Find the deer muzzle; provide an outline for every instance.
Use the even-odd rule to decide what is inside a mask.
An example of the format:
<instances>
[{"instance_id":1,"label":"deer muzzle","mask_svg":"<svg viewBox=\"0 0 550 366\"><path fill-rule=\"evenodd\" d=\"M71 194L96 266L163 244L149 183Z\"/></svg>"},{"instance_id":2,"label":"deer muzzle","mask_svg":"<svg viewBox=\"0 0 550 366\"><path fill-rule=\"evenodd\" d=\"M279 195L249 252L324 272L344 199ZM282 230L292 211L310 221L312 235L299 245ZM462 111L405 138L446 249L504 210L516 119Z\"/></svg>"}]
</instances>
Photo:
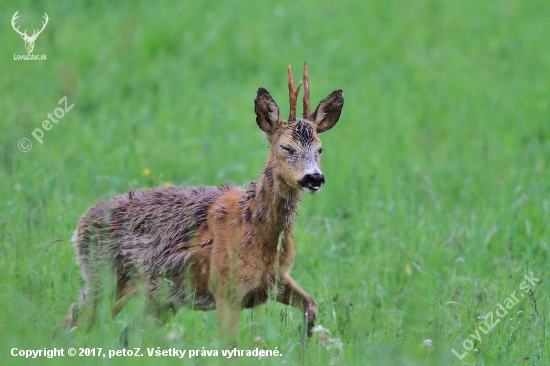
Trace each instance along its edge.
<instances>
[{"instance_id":1,"label":"deer muzzle","mask_svg":"<svg viewBox=\"0 0 550 366\"><path fill-rule=\"evenodd\" d=\"M325 184L325 179L323 174L319 173L316 173L312 174L307 174L301 179L298 182L304 189L306 192L311 193L315 193L319 191L321 187Z\"/></svg>"}]
</instances>

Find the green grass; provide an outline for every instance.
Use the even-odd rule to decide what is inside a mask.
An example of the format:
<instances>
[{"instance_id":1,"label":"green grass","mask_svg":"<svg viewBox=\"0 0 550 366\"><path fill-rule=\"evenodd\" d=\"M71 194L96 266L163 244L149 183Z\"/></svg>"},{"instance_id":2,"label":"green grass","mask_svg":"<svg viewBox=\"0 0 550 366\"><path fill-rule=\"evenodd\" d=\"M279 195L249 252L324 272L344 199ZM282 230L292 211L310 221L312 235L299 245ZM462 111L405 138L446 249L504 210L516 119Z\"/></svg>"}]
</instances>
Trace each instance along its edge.
<instances>
[{"instance_id":1,"label":"green grass","mask_svg":"<svg viewBox=\"0 0 550 366\"><path fill-rule=\"evenodd\" d=\"M81 365L223 364L223 358L114 358L85 357L27 360L10 356L11 348L94 347L119 350L118 334L142 309L136 300L115 320L104 314L95 332L51 341L51 331L75 300L82 282L70 238L80 216L89 206L130 189L165 185L216 185L229 180L244 185L257 178L269 149L255 122L253 102L257 88L264 85L287 114L286 65L292 63L297 79L302 62L308 60L313 105L337 88L344 88L346 101L339 124L321 137L325 148L323 168L328 183L319 195L305 197L299 209L295 232L298 254L292 277L318 301L319 321L343 346L329 350L315 334L306 358L307 365L546 365L550 361L548 291L550 244L550 42L550 1L419 0L410 2L375 0L322 4L317 2L195 1L129 2L5 1L1 7L0 98L0 365L36 364ZM299 364L300 312L272 303L241 315L241 349L255 349L254 336L261 336L260 348L281 350L280 358L239 358L234 364ZM164 329L144 325L133 341L142 348L217 349L216 312L180 311ZM470 337L486 315L514 292L531 272L542 281L532 286L538 314L527 295L477 342ZM8 24L15 10L19 10L21 29L39 26L44 11L51 20L37 40L34 54L47 54L48 61L14 61L12 54L25 54L24 43ZM31 135L64 96L76 106L37 142ZM463 353L462 342L470 338L476 345L460 362L451 350ZM34 143L31 151L23 154L16 145L25 136Z\"/></svg>"}]
</instances>

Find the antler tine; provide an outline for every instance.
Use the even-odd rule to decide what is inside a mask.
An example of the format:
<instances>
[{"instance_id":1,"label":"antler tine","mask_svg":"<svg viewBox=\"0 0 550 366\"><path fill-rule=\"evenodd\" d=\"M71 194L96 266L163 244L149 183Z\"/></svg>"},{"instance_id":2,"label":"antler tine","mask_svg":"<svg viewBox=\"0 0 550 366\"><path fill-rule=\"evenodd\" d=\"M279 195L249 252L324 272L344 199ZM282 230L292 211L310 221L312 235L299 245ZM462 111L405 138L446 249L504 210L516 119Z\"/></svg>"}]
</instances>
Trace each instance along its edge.
<instances>
[{"instance_id":1,"label":"antler tine","mask_svg":"<svg viewBox=\"0 0 550 366\"><path fill-rule=\"evenodd\" d=\"M296 103L300 87L301 87L302 81L299 82L295 90L294 87L293 78L291 70L291 66L289 63L288 68L288 81L289 93L290 109L290 113L288 121L290 122L296 120Z\"/></svg>"},{"instance_id":2,"label":"antler tine","mask_svg":"<svg viewBox=\"0 0 550 366\"><path fill-rule=\"evenodd\" d=\"M304 63L303 76L304 87L303 106L303 116L304 118L309 120L310 118L310 108L309 87L309 81L307 71L307 62Z\"/></svg>"},{"instance_id":3,"label":"antler tine","mask_svg":"<svg viewBox=\"0 0 550 366\"><path fill-rule=\"evenodd\" d=\"M26 29L24 33L20 31L19 32L19 27L18 25L16 29L16 21L19 17L18 13L18 9L13 16L12 19L11 23L14 30L21 35L26 35Z\"/></svg>"},{"instance_id":4,"label":"antler tine","mask_svg":"<svg viewBox=\"0 0 550 366\"><path fill-rule=\"evenodd\" d=\"M49 18L45 12L45 15L43 17L45 20L46 21L42 23L43 25L42 29L39 31L38 32L36 36L38 36L44 29L48 23ZM34 37L34 34L33 35Z\"/></svg>"},{"instance_id":5,"label":"antler tine","mask_svg":"<svg viewBox=\"0 0 550 366\"><path fill-rule=\"evenodd\" d=\"M12 19L11 23L13 24L11 25L15 27L16 20L19 18L18 11L16 11L13 16Z\"/></svg>"},{"instance_id":6,"label":"antler tine","mask_svg":"<svg viewBox=\"0 0 550 366\"><path fill-rule=\"evenodd\" d=\"M45 20L45 24L43 21L43 28L48 24L49 18L46 12L45 15L43 17Z\"/></svg>"}]
</instances>

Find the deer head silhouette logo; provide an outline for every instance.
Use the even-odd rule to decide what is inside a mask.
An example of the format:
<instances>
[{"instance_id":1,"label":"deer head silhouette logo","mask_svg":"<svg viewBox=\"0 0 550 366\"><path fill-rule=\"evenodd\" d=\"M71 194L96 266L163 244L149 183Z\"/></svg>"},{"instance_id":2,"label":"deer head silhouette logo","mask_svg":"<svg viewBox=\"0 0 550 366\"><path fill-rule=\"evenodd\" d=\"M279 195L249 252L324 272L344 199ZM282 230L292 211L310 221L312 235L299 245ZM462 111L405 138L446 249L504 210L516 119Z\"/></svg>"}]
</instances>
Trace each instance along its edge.
<instances>
[{"instance_id":1,"label":"deer head silhouette logo","mask_svg":"<svg viewBox=\"0 0 550 366\"><path fill-rule=\"evenodd\" d=\"M18 15L18 10L13 16L11 23L13 28L17 33L21 35L22 39L24 40L27 53L32 53L34 46L35 42L37 38L47 25L49 19L46 12L44 16L45 22L41 23L43 24L42 29L38 30L34 30L32 35L30 36L27 35L27 29L23 32L19 31L19 26L16 27L16 20L19 16Z\"/></svg>"}]
</instances>

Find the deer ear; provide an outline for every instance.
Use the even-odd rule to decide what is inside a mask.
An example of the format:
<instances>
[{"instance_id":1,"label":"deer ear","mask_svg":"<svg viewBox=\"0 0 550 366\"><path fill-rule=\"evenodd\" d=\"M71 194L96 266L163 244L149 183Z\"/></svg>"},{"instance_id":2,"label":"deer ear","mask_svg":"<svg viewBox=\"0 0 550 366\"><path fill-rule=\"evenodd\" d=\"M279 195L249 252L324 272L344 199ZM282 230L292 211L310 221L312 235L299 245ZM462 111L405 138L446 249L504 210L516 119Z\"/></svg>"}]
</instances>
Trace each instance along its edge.
<instances>
[{"instance_id":1,"label":"deer ear","mask_svg":"<svg viewBox=\"0 0 550 366\"><path fill-rule=\"evenodd\" d=\"M336 124L339 119L344 103L343 90L339 89L333 92L321 102L311 116L311 120L317 127L317 133L321 133L330 129Z\"/></svg>"},{"instance_id":2,"label":"deer ear","mask_svg":"<svg viewBox=\"0 0 550 366\"><path fill-rule=\"evenodd\" d=\"M255 100L255 105L256 121L261 130L267 133L271 133L275 127L281 120L278 107L276 103L269 93L265 88L260 87L257 92L257 96Z\"/></svg>"}]
</instances>

